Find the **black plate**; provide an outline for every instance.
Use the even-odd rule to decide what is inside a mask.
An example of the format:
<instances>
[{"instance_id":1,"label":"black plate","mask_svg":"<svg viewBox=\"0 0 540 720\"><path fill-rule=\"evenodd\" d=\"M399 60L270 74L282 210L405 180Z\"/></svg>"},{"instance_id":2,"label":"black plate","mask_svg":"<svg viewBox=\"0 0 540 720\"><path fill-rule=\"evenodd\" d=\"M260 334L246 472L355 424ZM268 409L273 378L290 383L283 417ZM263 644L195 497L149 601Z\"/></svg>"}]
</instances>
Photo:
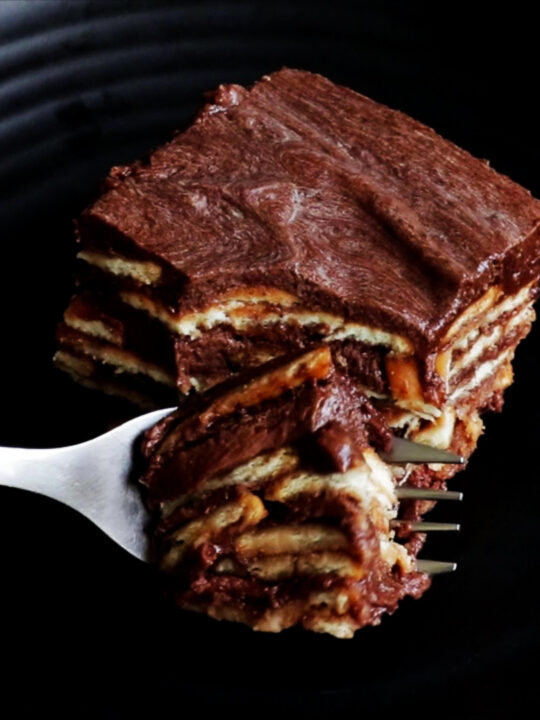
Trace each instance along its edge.
<instances>
[{"instance_id":1,"label":"black plate","mask_svg":"<svg viewBox=\"0 0 540 720\"><path fill-rule=\"evenodd\" d=\"M121 404L80 390L51 368L55 326L70 293L74 248L71 221L96 194L99 181L111 165L133 159L188 123L205 90L223 82L249 82L283 64L313 70L413 115L539 194L536 94L538 60L528 35L533 19L518 15L479 14L423 8L421 3L272 2L268 3L0 2L0 219L2 226L2 445L49 446L72 443L99 432L125 409ZM199 710L293 711L310 717L350 711L369 715L420 707L439 716L458 711L461 717L523 709L529 700L537 707L534 660L540 639L537 598L539 486L535 468L539 440L538 327L517 351L515 384L508 392L504 414L487 418L487 431L468 469L451 483L467 493L463 508L437 508L438 519L461 520L463 533L430 544L431 557L459 561L457 574L437 578L421 601L405 601L395 615L345 641L294 630L275 636L169 609L163 602L152 570L126 556L83 519L51 501L2 488L0 504L2 655L9 662L1 677L18 711L67 707L79 717L126 717L194 706Z\"/></svg>"}]
</instances>

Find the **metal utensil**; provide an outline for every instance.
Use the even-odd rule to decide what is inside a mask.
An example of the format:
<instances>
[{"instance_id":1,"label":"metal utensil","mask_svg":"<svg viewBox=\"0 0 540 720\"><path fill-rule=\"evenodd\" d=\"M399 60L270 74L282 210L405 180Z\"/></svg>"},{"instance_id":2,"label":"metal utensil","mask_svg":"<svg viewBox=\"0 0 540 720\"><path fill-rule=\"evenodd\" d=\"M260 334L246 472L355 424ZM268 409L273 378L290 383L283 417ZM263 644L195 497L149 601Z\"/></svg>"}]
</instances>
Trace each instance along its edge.
<instances>
[{"instance_id":1,"label":"metal utensil","mask_svg":"<svg viewBox=\"0 0 540 720\"><path fill-rule=\"evenodd\" d=\"M134 442L139 435L173 410L169 408L156 411L135 418L96 438L73 446L49 449L0 448L0 485L36 492L64 503L88 518L123 548L138 558L148 561L148 540L145 529L148 519L148 514L143 504L139 490L130 480L133 463Z\"/></svg>"}]
</instances>

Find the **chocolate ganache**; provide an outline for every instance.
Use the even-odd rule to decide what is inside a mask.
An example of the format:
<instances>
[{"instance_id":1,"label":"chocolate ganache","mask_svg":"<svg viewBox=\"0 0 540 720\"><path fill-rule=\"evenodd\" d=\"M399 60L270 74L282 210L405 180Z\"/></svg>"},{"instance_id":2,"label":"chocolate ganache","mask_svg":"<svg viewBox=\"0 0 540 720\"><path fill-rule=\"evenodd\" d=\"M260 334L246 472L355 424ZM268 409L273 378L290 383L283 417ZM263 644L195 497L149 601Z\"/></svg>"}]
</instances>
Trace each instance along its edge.
<instances>
[{"instance_id":1,"label":"chocolate ganache","mask_svg":"<svg viewBox=\"0 0 540 720\"><path fill-rule=\"evenodd\" d=\"M500 283L508 293L538 275L540 204L527 191L413 119L311 73L285 69L263 78L249 90L236 85L221 86L193 125L142 162L113 171L106 192L80 217L79 232L83 244L155 261L161 268L161 296L180 309L204 308L218 296L235 287L271 287L287 291L318 309L401 333L413 342L417 353L428 352L456 316L489 287Z\"/></svg>"}]
</instances>

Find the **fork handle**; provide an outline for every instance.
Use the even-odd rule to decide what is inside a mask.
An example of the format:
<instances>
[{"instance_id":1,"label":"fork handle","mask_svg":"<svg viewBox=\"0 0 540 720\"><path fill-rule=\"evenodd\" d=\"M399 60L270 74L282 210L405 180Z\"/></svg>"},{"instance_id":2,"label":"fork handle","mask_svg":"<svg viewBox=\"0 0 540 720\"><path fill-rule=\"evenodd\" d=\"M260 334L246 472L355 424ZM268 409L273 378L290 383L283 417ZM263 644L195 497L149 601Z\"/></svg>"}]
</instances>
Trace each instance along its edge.
<instances>
[{"instance_id":1,"label":"fork handle","mask_svg":"<svg viewBox=\"0 0 540 720\"><path fill-rule=\"evenodd\" d=\"M59 501L77 509L75 499L79 472L84 458L80 456L74 457L69 448L35 449L4 447L0 447L0 486L6 486L38 493Z\"/></svg>"}]
</instances>

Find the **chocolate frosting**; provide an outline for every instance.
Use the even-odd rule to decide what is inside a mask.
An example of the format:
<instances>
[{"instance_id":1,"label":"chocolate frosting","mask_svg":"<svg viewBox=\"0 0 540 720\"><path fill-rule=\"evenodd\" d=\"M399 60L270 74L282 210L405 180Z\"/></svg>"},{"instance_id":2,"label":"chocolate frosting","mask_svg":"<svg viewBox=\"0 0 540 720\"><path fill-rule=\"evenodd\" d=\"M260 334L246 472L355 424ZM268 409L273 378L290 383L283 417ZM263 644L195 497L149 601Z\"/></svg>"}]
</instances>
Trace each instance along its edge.
<instances>
[{"instance_id":1,"label":"chocolate frosting","mask_svg":"<svg viewBox=\"0 0 540 720\"><path fill-rule=\"evenodd\" d=\"M181 290L179 307L204 307L221 293L236 286L263 284L291 291L311 308L320 308L403 333L427 351L461 310L493 283L501 282L512 290L539 274L540 204L527 191L418 122L320 76L287 68L262 79L249 90L236 85L221 86L192 127L152 154L148 161L113 170L105 194L80 218L79 229L82 242L155 259L164 266L166 282Z\"/></svg>"}]
</instances>

